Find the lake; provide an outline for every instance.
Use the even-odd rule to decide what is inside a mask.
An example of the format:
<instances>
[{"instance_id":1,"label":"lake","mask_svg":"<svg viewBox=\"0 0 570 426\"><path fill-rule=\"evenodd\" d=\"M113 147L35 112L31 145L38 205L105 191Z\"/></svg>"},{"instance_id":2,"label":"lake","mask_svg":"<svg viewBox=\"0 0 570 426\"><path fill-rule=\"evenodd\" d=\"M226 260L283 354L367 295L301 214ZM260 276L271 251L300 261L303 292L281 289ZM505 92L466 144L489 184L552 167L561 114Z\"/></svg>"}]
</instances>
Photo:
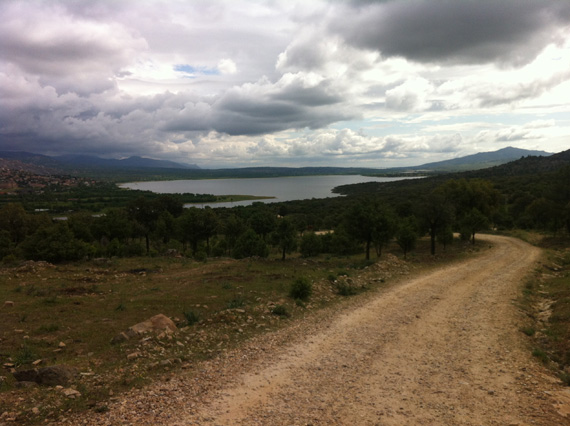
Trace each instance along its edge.
<instances>
[{"instance_id":1,"label":"lake","mask_svg":"<svg viewBox=\"0 0 570 426\"><path fill-rule=\"evenodd\" d=\"M186 193L222 195L252 195L262 197L275 197L270 199L252 200L222 203L201 203L195 206L230 207L249 205L256 201L266 203L318 198L336 197L340 195L332 193L333 188L342 185L369 182L387 182L408 179L400 177L370 177L358 175L329 175L325 176L305 176L262 178L186 180L137 182L121 184L120 187L139 190L146 190L163 194Z\"/></svg>"}]
</instances>

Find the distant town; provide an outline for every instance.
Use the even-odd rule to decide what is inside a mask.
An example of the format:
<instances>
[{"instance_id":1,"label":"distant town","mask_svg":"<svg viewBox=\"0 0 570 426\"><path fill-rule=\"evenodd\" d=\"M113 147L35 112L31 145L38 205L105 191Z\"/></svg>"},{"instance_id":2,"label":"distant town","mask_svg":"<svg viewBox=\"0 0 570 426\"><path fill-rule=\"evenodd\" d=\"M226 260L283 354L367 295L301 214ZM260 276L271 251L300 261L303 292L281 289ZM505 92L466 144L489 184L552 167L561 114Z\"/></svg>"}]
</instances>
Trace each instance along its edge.
<instances>
[{"instance_id":1,"label":"distant town","mask_svg":"<svg viewBox=\"0 0 570 426\"><path fill-rule=\"evenodd\" d=\"M97 182L93 179L78 177L67 175L42 175L23 170L12 169L5 167L0 167L0 194L5 195L15 195L24 192L41 194L45 188L49 188L53 190L59 187L64 188L68 188L82 186L91 186Z\"/></svg>"}]
</instances>

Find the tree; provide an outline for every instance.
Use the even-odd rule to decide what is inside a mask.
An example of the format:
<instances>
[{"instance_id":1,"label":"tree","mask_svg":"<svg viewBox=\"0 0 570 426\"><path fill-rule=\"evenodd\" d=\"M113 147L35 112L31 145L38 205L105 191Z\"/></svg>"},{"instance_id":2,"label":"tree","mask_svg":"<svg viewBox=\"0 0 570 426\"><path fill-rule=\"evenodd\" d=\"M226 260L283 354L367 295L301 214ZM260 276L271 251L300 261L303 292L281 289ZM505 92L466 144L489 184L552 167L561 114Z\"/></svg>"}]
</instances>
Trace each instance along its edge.
<instances>
[{"instance_id":1,"label":"tree","mask_svg":"<svg viewBox=\"0 0 570 426\"><path fill-rule=\"evenodd\" d=\"M453 241L454 236L453 233L451 225L447 225L449 226L442 227L438 232L436 236L437 241L441 244L442 244L444 250L446 249L447 245L451 244Z\"/></svg>"},{"instance_id":2,"label":"tree","mask_svg":"<svg viewBox=\"0 0 570 426\"><path fill-rule=\"evenodd\" d=\"M425 227L428 231L430 236L431 255L435 255L436 249L436 237L439 231L453 223L454 214L454 210L452 205L441 192L436 190L429 194L427 198L425 199L421 208L421 217Z\"/></svg>"},{"instance_id":3,"label":"tree","mask_svg":"<svg viewBox=\"0 0 570 426\"><path fill-rule=\"evenodd\" d=\"M275 243L280 249L282 253L282 260L285 260L286 253L290 253L297 248L297 232L293 223L289 219L285 218L284 219L280 219L276 230L273 235L274 237Z\"/></svg>"},{"instance_id":4,"label":"tree","mask_svg":"<svg viewBox=\"0 0 570 426\"><path fill-rule=\"evenodd\" d=\"M0 210L0 230L4 230L9 234L11 242L16 245L24 240L29 231L28 226L28 215L21 204L17 203L10 203L3 206Z\"/></svg>"},{"instance_id":5,"label":"tree","mask_svg":"<svg viewBox=\"0 0 570 426\"><path fill-rule=\"evenodd\" d=\"M253 214L250 217L248 221L250 227L265 240L268 234L275 230L276 224L276 219L275 214L264 205L257 207Z\"/></svg>"},{"instance_id":6,"label":"tree","mask_svg":"<svg viewBox=\"0 0 570 426\"><path fill-rule=\"evenodd\" d=\"M219 224L219 219L215 211L209 207L205 207L207 208L202 209L200 217L202 226L202 235L206 242L206 251L209 256L210 254L210 239L216 235L218 230Z\"/></svg>"},{"instance_id":7,"label":"tree","mask_svg":"<svg viewBox=\"0 0 570 426\"><path fill-rule=\"evenodd\" d=\"M234 248L238 239L247 229L245 222L238 216L233 214L222 222L222 232L224 236L226 243L228 251L228 255L232 256L232 251Z\"/></svg>"},{"instance_id":8,"label":"tree","mask_svg":"<svg viewBox=\"0 0 570 426\"><path fill-rule=\"evenodd\" d=\"M199 242L205 239L203 226L200 209L193 207L187 209L177 220L178 232L185 249L188 242L190 244L192 251L192 255L196 255Z\"/></svg>"},{"instance_id":9,"label":"tree","mask_svg":"<svg viewBox=\"0 0 570 426\"><path fill-rule=\"evenodd\" d=\"M484 229L488 226L488 218L477 209L473 208L470 212L465 215L464 216L461 222L461 227L468 236L469 234L472 244L475 244L475 234L480 231Z\"/></svg>"},{"instance_id":10,"label":"tree","mask_svg":"<svg viewBox=\"0 0 570 426\"><path fill-rule=\"evenodd\" d=\"M171 213L167 210L163 210L158 216L155 228L154 233L158 239L162 240L163 244L167 244L176 232L175 220Z\"/></svg>"},{"instance_id":11,"label":"tree","mask_svg":"<svg viewBox=\"0 0 570 426\"><path fill-rule=\"evenodd\" d=\"M56 263L55 262L79 260L92 253L92 246L75 238L67 223L65 222L60 222L51 226L42 228L25 240L22 244L22 249L26 258L34 260L43 260Z\"/></svg>"},{"instance_id":12,"label":"tree","mask_svg":"<svg viewBox=\"0 0 570 426\"><path fill-rule=\"evenodd\" d=\"M376 223L377 217L374 204L371 199L367 199L354 204L345 215L344 221L349 234L357 240L365 243L366 260L370 260L370 250L373 240L374 233L376 229Z\"/></svg>"},{"instance_id":13,"label":"tree","mask_svg":"<svg viewBox=\"0 0 570 426\"><path fill-rule=\"evenodd\" d=\"M300 249L301 256L305 258L310 257L317 256L321 252L322 248L321 239L313 232L309 232L311 233L307 233L301 238Z\"/></svg>"},{"instance_id":14,"label":"tree","mask_svg":"<svg viewBox=\"0 0 570 426\"><path fill-rule=\"evenodd\" d=\"M379 257L381 256L383 247L392 240L396 232L397 227L395 218L391 210L384 208L377 208L374 220L375 222L372 236L377 255Z\"/></svg>"},{"instance_id":15,"label":"tree","mask_svg":"<svg viewBox=\"0 0 570 426\"><path fill-rule=\"evenodd\" d=\"M265 242L260 235L256 233L253 229L250 228L237 239L233 256L238 259L246 258L254 256L267 257L269 253L269 251Z\"/></svg>"},{"instance_id":16,"label":"tree","mask_svg":"<svg viewBox=\"0 0 570 426\"><path fill-rule=\"evenodd\" d=\"M136 222L137 226L136 228L145 238L147 255L150 250L150 234L154 231L161 209L158 204L143 197L140 197L128 203L127 208L127 212L130 219Z\"/></svg>"},{"instance_id":17,"label":"tree","mask_svg":"<svg viewBox=\"0 0 570 426\"><path fill-rule=\"evenodd\" d=\"M403 220L400 224L396 233L396 240L398 244L404 253L404 258L407 258L407 253L415 248L416 243L418 236L417 234L415 221L411 217Z\"/></svg>"},{"instance_id":18,"label":"tree","mask_svg":"<svg viewBox=\"0 0 570 426\"><path fill-rule=\"evenodd\" d=\"M88 243L92 243L94 239L92 232L93 225L95 221L95 219L91 213L83 212L79 212L73 214L68 217L68 225L71 230L76 238Z\"/></svg>"}]
</instances>

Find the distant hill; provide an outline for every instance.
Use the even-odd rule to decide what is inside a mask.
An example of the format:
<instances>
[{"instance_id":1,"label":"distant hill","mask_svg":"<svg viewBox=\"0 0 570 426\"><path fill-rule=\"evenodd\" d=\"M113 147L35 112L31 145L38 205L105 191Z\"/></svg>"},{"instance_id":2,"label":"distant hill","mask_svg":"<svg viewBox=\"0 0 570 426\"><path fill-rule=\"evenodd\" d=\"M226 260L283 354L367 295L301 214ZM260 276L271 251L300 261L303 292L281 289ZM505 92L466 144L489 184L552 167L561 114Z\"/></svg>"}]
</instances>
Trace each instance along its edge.
<instances>
[{"instance_id":1,"label":"distant hill","mask_svg":"<svg viewBox=\"0 0 570 426\"><path fill-rule=\"evenodd\" d=\"M66 155L54 157L53 158L63 163L78 167L85 167L126 168L153 168L176 169L200 169L196 164L184 164L171 161L161 160L157 160L138 156L134 156L124 159L104 159L96 156L80 155Z\"/></svg>"},{"instance_id":2,"label":"distant hill","mask_svg":"<svg viewBox=\"0 0 570 426\"><path fill-rule=\"evenodd\" d=\"M394 168L385 170L385 172L394 172L398 173L407 172L419 172L423 171L438 172L457 172L484 169L508 163L527 156L549 156L553 154L543 151L528 150L511 147L507 147L496 151L479 153L458 158L436 162L428 163L419 166Z\"/></svg>"},{"instance_id":3,"label":"distant hill","mask_svg":"<svg viewBox=\"0 0 570 426\"><path fill-rule=\"evenodd\" d=\"M27 167L29 171L37 172L38 168L44 169L52 173L65 173L76 172L80 170L109 169L115 169L119 170L130 169L179 169L183 170L194 169L200 169L196 164L184 164L170 161L160 160L156 160L137 156L133 156L125 159L106 159L95 156L81 155L48 156L26 152L22 152L0 151L0 159L3 159L5 165L12 164L19 169ZM7 164L6 160L12 162Z\"/></svg>"},{"instance_id":4,"label":"distant hill","mask_svg":"<svg viewBox=\"0 0 570 426\"><path fill-rule=\"evenodd\" d=\"M477 178L489 180L494 183L496 187L503 187L507 186L521 189L525 186L541 179L545 176L554 174L563 168L570 166L570 149L562 152L546 156L525 156L511 162L488 168L458 172L436 173L423 179L413 179L394 182L370 182L340 186L333 189L333 192L345 195L380 193L390 193L395 198L405 192L410 198L421 197L449 179L468 179Z\"/></svg>"},{"instance_id":5,"label":"distant hill","mask_svg":"<svg viewBox=\"0 0 570 426\"><path fill-rule=\"evenodd\" d=\"M534 159L549 158L552 154L542 151L533 151L509 147L493 152L485 152L454 159L424 164L419 166L384 169L335 167L252 167L225 169L203 169L193 164L184 164L135 156L124 159L106 159L95 156L81 155L66 155L54 157L24 152L0 152L0 160L4 158L4 166L11 164L19 170L28 167L30 172L41 172L41 174L68 174L121 181L223 178L240 178L290 176L361 174L363 175L426 174L455 173L469 171L486 170L495 174L494 167L527 157ZM530 160L526 167L531 169L538 160Z\"/></svg>"}]
</instances>

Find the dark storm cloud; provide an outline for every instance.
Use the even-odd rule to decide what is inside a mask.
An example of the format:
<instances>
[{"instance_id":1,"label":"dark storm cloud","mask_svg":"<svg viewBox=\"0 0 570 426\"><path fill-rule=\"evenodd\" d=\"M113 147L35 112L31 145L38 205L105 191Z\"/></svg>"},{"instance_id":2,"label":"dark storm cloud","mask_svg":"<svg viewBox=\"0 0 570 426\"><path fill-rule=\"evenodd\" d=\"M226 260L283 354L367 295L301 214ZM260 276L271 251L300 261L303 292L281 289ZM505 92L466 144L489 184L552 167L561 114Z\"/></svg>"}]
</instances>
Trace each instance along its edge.
<instances>
[{"instance_id":1,"label":"dark storm cloud","mask_svg":"<svg viewBox=\"0 0 570 426\"><path fill-rule=\"evenodd\" d=\"M360 48L380 51L384 57L401 56L413 61L424 62L479 63L495 62L518 65L529 62L549 43L559 41L559 31L570 24L570 2L565 0L410 0L408 1L358 2L341 10L330 21L329 30L344 37L347 42Z\"/></svg>"},{"instance_id":2,"label":"dark storm cloud","mask_svg":"<svg viewBox=\"0 0 570 426\"><path fill-rule=\"evenodd\" d=\"M318 83L309 84L299 76L290 75L276 83L271 83L265 80L256 83L229 88L220 98L188 103L177 111L172 120L168 120L163 129L170 131L206 131L213 130L231 135L258 135L291 129L312 128L319 128L337 121L356 117L356 112L346 112L342 106L335 105L343 102L343 95L328 81L324 80Z\"/></svg>"}]
</instances>

